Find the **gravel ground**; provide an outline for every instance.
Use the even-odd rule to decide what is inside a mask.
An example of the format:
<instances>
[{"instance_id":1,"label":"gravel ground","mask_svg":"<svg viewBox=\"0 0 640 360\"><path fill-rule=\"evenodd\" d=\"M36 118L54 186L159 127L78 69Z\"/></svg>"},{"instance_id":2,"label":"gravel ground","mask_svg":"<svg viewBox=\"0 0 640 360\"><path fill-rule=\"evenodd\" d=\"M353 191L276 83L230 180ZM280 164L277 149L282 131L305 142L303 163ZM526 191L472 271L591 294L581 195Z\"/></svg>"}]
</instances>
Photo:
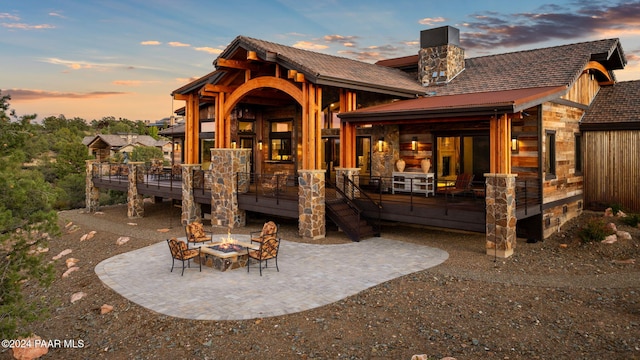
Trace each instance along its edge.
<instances>
[{"instance_id":1,"label":"gravel ground","mask_svg":"<svg viewBox=\"0 0 640 360\"><path fill-rule=\"evenodd\" d=\"M632 233L632 239L609 244L581 244L575 232L589 217L602 215L588 212L567 224L549 240L531 244L520 240L513 256L505 260L485 255L484 234L447 232L420 227L385 224L382 231L385 237L441 248L449 252L450 258L439 266L389 281L332 304L311 310L284 316L242 321L203 321L176 319L155 313L130 302L103 285L94 273L95 265L106 258L161 241L170 236L184 236L177 209L166 202L162 204L145 204L145 218L127 219L125 206L104 207L98 214L88 214L81 210L60 212L61 227L67 226L63 235L51 241L49 253L52 257L65 249L72 249L72 253L55 262L57 280L47 290L26 283L26 296L45 299L50 308L50 316L26 329L46 339L82 340L83 348L51 349L44 359L240 359L251 358L274 359L409 359L416 354L426 354L428 359L441 359L448 356L459 359L640 359L640 229L622 226L617 218L610 218L619 228ZM299 241L296 222L279 220L283 239ZM330 228L326 238L315 242L338 243L350 241L337 231ZM247 227L235 231L243 233L260 229L265 219L252 216ZM67 269L64 259L77 257L79 270L64 278L60 277ZM70 302L71 293L86 292L86 297L74 303ZM102 315L99 310L103 304L113 305L113 311ZM132 239L122 246L114 244L121 235ZM96 231L92 240L80 241L81 235ZM11 352L0 348L0 358L11 358ZM226 234L226 229L214 228L215 233Z\"/></svg>"}]
</instances>

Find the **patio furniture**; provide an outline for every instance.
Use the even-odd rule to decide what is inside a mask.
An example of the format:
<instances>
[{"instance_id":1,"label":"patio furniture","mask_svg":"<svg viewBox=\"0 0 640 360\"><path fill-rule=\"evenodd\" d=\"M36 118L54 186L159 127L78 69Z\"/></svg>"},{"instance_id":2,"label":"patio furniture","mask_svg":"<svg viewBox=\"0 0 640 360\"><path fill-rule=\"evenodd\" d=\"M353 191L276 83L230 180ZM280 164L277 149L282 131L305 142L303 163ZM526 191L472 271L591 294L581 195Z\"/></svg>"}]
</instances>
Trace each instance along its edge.
<instances>
[{"instance_id":1,"label":"patio furniture","mask_svg":"<svg viewBox=\"0 0 640 360\"><path fill-rule=\"evenodd\" d=\"M260 243L264 242L265 239L273 237L277 237L278 229L278 225L272 221L268 221L263 225L263 229L260 231L255 231L250 233L251 237L251 243L255 242Z\"/></svg>"},{"instance_id":2,"label":"patio furniture","mask_svg":"<svg viewBox=\"0 0 640 360\"><path fill-rule=\"evenodd\" d=\"M256 250L248 248L248 254L249 258L247 264L247 271L249 272L250 268L251 258L259 261L260 276L262 276L262 262L265 261L265 268L268 268L268 259L274 259L275 261L277 271L279 272L277 258L279 250L280 239L275 236L265 236L258 249Z\"/></svg>"},{"instance_id":3,"label":"patio furniture","mask_svg":"<svg viewBox=\"0 0 640 360\"><path fill-rule=\"evenodd\" d=\"M198 221L193 222L185 226L185 230L187 241L187 245L191 243L197 244L207 242L212 242L212 236L205 233L204 227L202 223Z\"/></svg>"},{"instance_id":4,"label":"patio furniture","mask_svg":"<svg viewBox=\"0 0 640 360\"><path fill-rule=\"evenodd\" d=\"M471 187L474 176L474 174L462 173L457 176L455 182L453 186L446 186L437 190L438 193L441 194L454 196L457 194L471 193Z\"/></svg>"},{"instance_id":5,"label":"patio furniture","mask_svg":"<svg viewBox=\"0 0 640 360\"><path fill-rule=\"evenodd\" d=\"M172 263L171 272L173 271L175 260L182 261L182 272L181 276L183 276L186 262L188 267L190 268L190 260L193 258L200 257L200 249L189 249L186 243L175 238L166 239L171 253L172 259ZM200 261L200 271L202 270L202 266Z\"/></svg>"}]
</instances>

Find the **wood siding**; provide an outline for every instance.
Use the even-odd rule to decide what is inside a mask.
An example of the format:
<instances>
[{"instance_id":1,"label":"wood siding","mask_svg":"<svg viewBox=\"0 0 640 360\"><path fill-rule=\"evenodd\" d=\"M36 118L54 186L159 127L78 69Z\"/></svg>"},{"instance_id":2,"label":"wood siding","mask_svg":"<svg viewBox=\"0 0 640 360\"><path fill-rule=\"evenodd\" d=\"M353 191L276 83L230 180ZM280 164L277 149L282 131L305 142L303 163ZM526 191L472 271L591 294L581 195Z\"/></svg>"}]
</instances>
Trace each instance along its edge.
<instances>
[{"instance_id":1,"label":"wood siding","mask_svg":"<svg viewBox=\"0 0 640 360\"><path fill-rule=\"evenodd\" d=\"M563 99L571 101L585 105L590 105L593 100L597 94L600 88L600 86L590 73L583 73L576 82L568 91L562 98Z\"/></svg>"},{"instance_id":2,"label":"wood siding","mask_svg":"<svg viewBox=\"0 0 640 360\"><path fill-rule=\"evenodd\" d=\"M622 205L627 211L640 212L640 131L586 131L584 135L584 146L586 150L584 156L585 194L585 206L592 209L601 209L615 204Z\"/></svg>"}]
</instances>

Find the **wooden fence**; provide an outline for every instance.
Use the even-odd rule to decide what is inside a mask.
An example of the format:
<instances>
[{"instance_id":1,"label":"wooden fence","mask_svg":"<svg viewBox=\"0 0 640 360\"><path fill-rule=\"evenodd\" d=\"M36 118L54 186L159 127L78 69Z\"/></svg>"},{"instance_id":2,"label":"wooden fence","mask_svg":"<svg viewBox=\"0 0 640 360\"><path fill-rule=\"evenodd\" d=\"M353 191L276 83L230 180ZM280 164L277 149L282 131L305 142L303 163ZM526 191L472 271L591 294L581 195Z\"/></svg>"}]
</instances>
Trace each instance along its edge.
<instances>
[{"instance_id":1,"label":"wooden fence","mask_svg":"<svg viewBox=\"0 0 640 360\"><path fill-rule=\"evenodd\" d=\"M585 206L589 209L599 210L615 204L620 205L628 211L640 213L640 131L626 130L618 131L584 131L584 179L585 185L584 192Z\"/></svg>"}]
</instances>

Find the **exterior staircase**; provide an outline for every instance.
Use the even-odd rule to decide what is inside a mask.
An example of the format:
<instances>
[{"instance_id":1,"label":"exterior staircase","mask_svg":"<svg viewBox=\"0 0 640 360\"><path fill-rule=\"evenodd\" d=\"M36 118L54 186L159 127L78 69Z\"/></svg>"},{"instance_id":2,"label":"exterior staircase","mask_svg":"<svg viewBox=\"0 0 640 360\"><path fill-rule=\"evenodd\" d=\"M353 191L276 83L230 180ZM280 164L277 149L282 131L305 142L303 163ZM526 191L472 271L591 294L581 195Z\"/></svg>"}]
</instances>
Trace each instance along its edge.
<instances>
[{"instance_id":1,"label":"exterior staircase","mask_svg":"<svg viewBox=\"0 0 640 360\"><path fill-rule=\"evenodd\" d=\"M326 188L326 197L325 202L326 216L333 222L353 241L357 242L363 239L375 236L380 236L380 232L376 228L369 220L361 215L361 212L354 203L350 201L343 196L338 196L335 189Z\"/></svg>"}]
</instances>

